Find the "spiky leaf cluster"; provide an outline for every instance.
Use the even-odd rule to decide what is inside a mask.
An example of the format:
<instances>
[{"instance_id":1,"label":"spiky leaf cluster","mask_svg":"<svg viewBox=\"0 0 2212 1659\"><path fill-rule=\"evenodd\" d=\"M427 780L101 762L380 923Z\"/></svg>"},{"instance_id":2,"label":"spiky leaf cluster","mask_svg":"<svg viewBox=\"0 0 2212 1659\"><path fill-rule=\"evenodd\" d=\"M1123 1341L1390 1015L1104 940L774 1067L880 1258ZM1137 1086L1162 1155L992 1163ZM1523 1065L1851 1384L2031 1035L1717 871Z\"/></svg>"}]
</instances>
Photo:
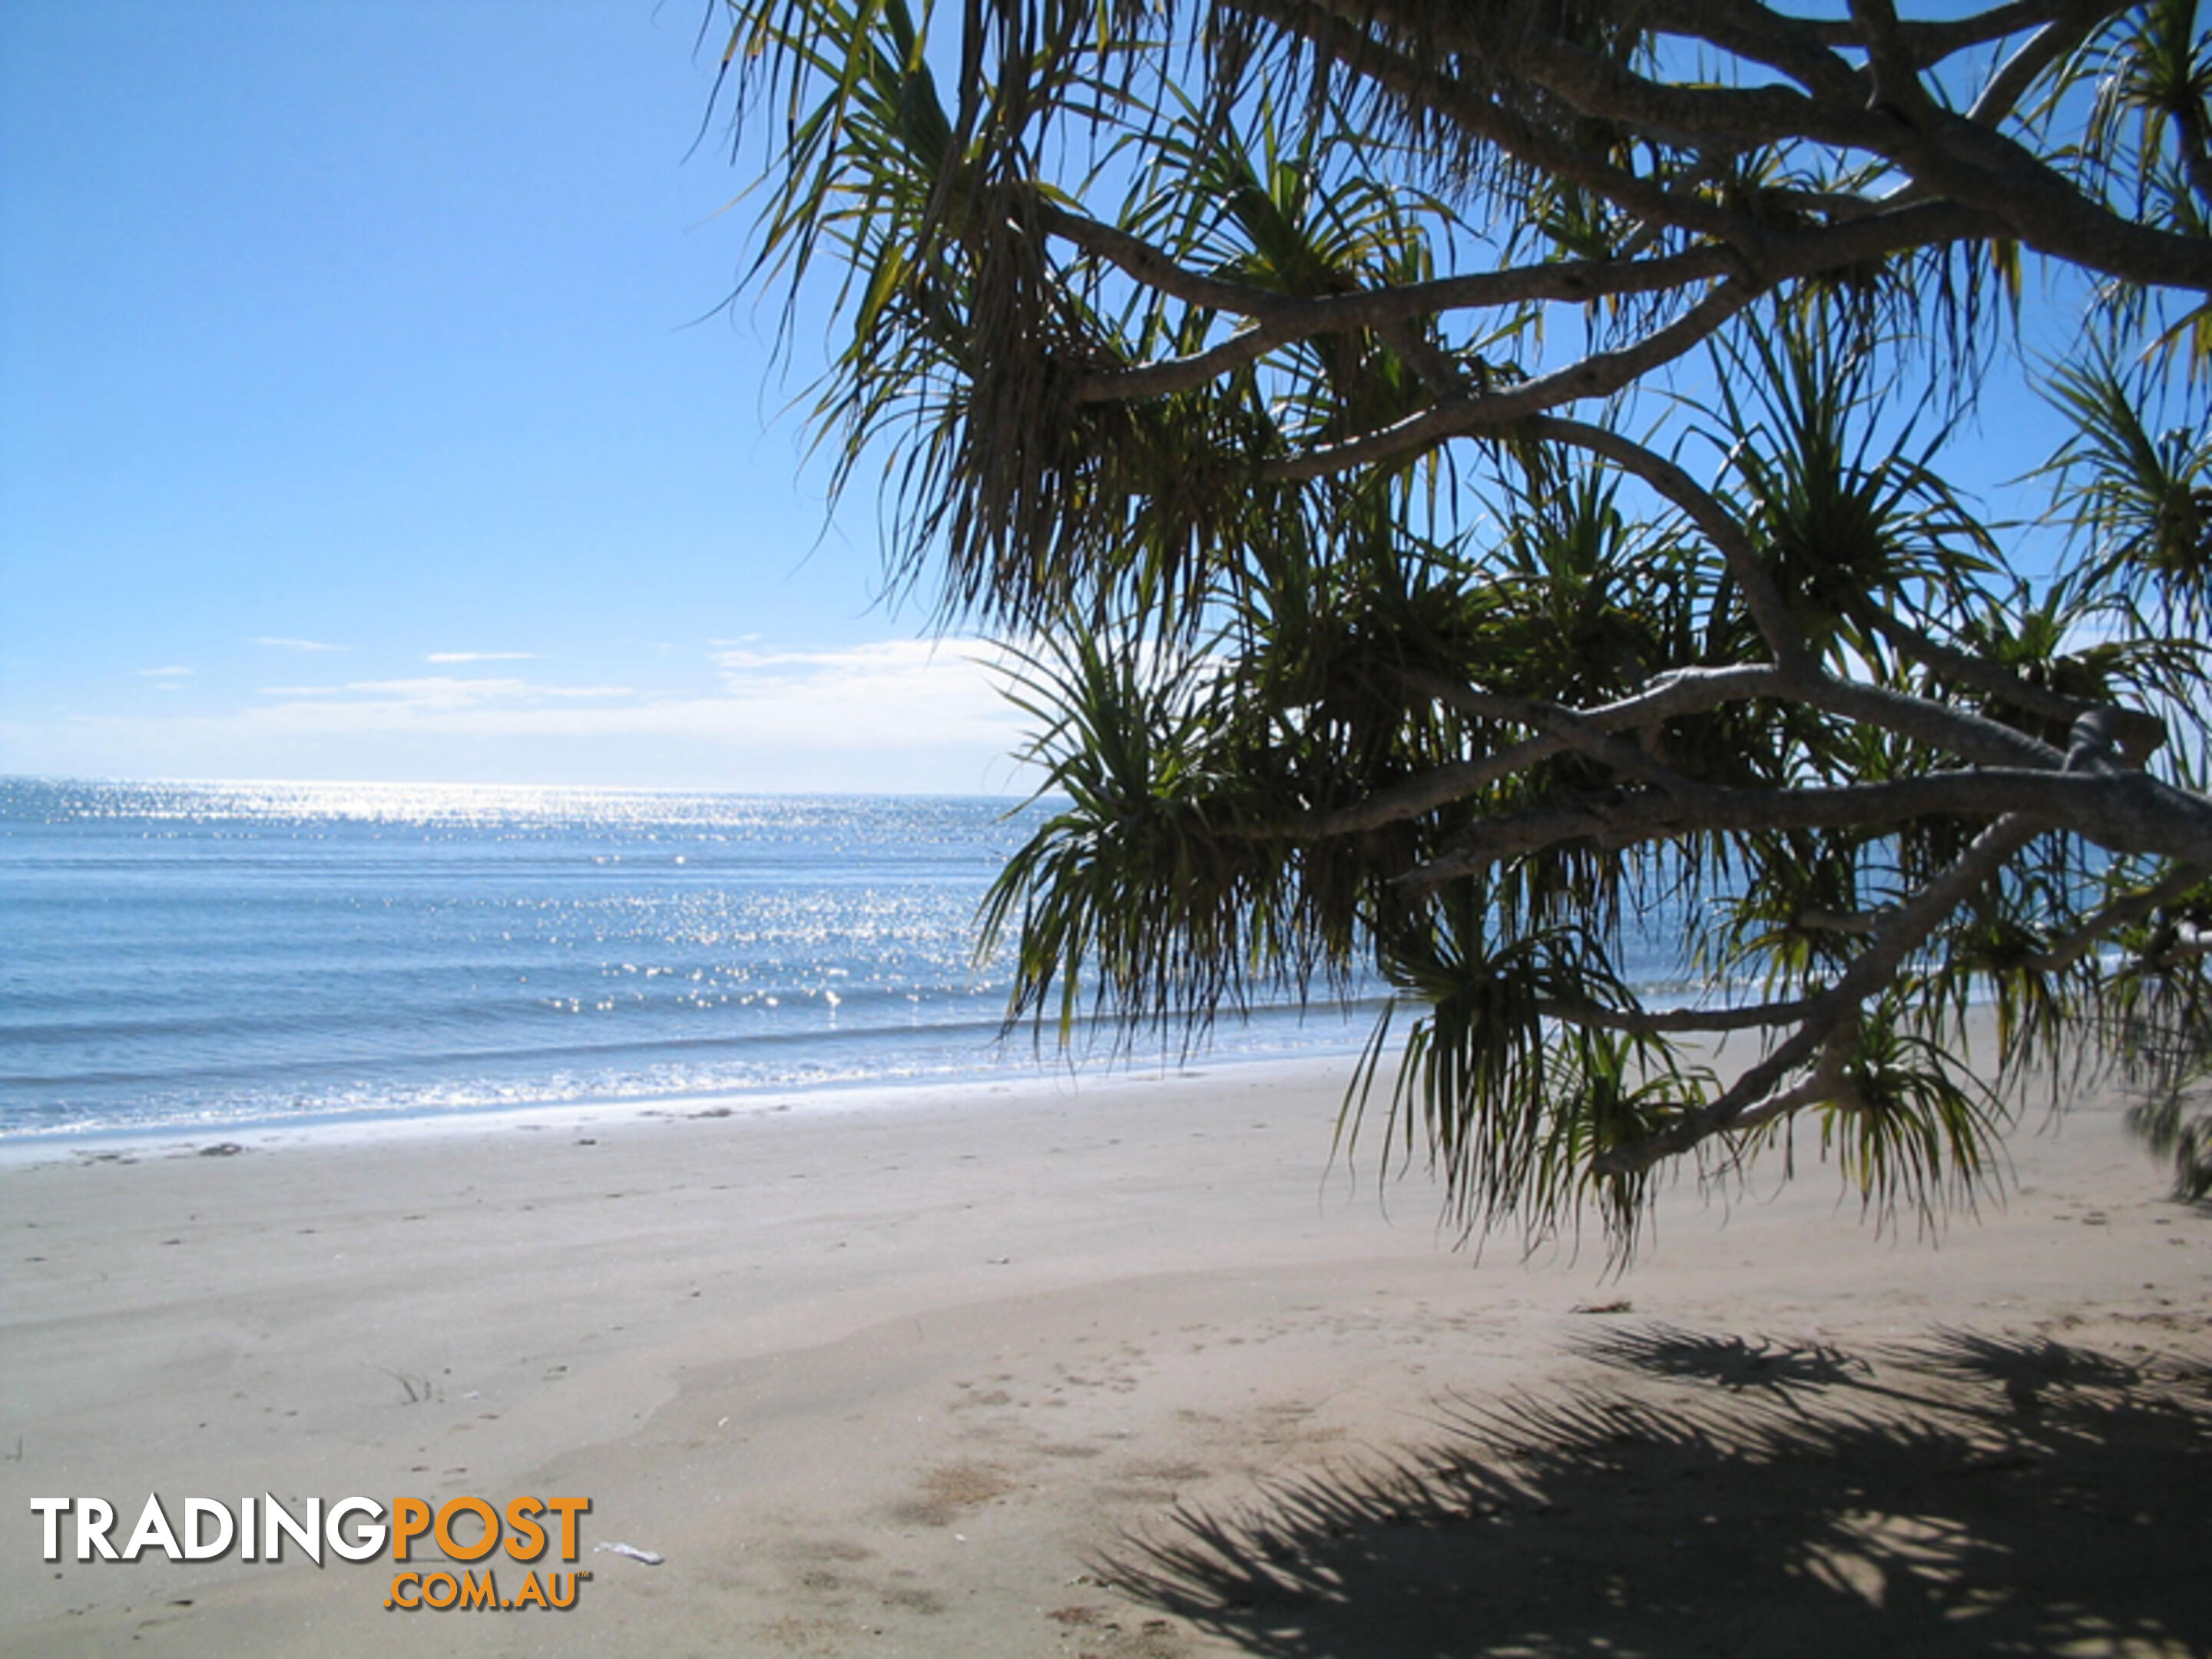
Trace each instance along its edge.
<instances>
[{"instance_id":1,"label":"spiky leaf cluster","mask_svg":"<svg viewBox=\"0 0 2212 1659\"><path fill-rule=\"evenodd\" d=\"M1969 1196L1992 1168L2002 1112L1961 1048L1971 1009L1990 1006L2006 1069L2074 1060L2099 1042L2183 1103L2204 1048L2212 457L2207 430L2212 40L2192 4L2031 1L1964 15L1902 16L1885 0L1819 21L1747 0L1360 1L725 0L738 137L765 155L759 278L830 295L842 333L814 410L848 483L887 472L885 538L894 577L1011 642L1052 811L993 890L985 930L1015 952L1012 1016L1068 1034L1096 1015L1188 1039L1250 1000L1380 979L1397 993L1355 1091L1385 1087L1393 1145L1431 1155L1470 1226L1518 1216L1540 1232L1589 1203L1626 1239L1669 1157L1729 1165L1802 1119L1876 1214ZM1990 522L1953 467L1962 433L2004 428L2034 382L2065 423L2046 469L2053 508L2039 524ZM1685 915L1699 994L1658 1000L1627 977L1627 929L1662 906ZM2177 1103L2166 1144L2201 1164L2201 1131Z\"/></svg>"}]
</instances>

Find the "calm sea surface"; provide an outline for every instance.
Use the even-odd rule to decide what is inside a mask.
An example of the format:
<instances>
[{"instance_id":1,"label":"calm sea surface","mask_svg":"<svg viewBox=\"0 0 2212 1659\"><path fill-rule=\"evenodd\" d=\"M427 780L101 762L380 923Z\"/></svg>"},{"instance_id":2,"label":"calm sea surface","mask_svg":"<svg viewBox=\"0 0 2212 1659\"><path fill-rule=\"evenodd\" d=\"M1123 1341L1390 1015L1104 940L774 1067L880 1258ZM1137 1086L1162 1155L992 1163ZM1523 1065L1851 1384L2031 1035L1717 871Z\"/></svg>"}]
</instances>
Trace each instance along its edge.
<instances>
[{"instance_id":1,"label":"calm sea surface","mask_svg":"<svg viewBox=\"0 0 2212 1659\"><path fill-rule=\"evenodd\" d=\"M663 793L390 786L133 784L0 780L0 1139L125 1129L228 1125L1025 1072L1043 1066L1027 1036L997 1042L1006 976L972 962L975 912L986 885L1026 830L1004 801L961 799L747 797ZM1214 1051L1251 1055L1357 1048L1373 1015L1363 1011L1272 1012L1217 1036Z\"/></svg>"}]
</instances>

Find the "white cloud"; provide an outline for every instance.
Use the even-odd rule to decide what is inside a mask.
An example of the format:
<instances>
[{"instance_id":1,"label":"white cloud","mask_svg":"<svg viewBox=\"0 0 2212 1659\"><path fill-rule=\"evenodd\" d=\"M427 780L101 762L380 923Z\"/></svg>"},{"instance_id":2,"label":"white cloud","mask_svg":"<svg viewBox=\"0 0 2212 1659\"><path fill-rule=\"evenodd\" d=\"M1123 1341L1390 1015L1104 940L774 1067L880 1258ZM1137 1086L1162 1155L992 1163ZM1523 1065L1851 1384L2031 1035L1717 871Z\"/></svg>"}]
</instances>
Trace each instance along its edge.
<instances>
[{"instance_id":1,"label":"white cloud","mask_svg":"<svg viewBox=\"0 0 2212 1659\"><path fill-rule=\"evenodd\" d=\"M514 678L478 678L437 676L381 681L349 682L343 690L374 701L383 700L420 708L460 708L501 702L532 702L545 698L597 701L627 698L634 695L629 688L617 686L568 687L544 685Z\"/></svg>"},{"instance_id":2,"label":"white cloud","mask_svg":"<svg viewBox=\"0 0 2212 1659\"><path fill-rule=\"evenodd\" d=\"M349 648L339 645L296 638L262 636L255 639L253 642L261 645L306 653L322 653L344 650Z\"/></svg>"},{"instance_id":3,"label":"white cloud","mask_svg":"<svg viewBox=\"0 0 2212 1659\"><path fill-rule=\"evenodd\" d=\"M546 699L604 701L635 696L633 689L621 686L563 686L543 684L512 678L483 678L431 676L380 681L358 681L328 686L284 686L260 688L260 696L276 698L349 698L358 708L459 709L498 702L528 702Z\"/></svg>"},{"instance_id":4,"label":"white cloud","mask_svg":"<svg viewBox=\"0 0 2212 1659\"><path fill-rule=\"evenodd\" d=\"M817 650L727 648L715 653L725 693L740 702L777 705L787 718L811 725L810 709L864 707L872 717L906 722L920 719L1001 725L1006 708L990 666L1001 654L987 642L964 639L939 641L898 640Z\"/></svg>"},{"instance_id":5,"label":"white cloud","mask_svg":"<svg viewBox=\"0 0 2212 1659\"><path fill-rule=\"evenodd\" d=\"M260 702L223 713L0 723L0 771L123 776L277 777L625 785L750 790L1006 792L1024 787L1009 757L1024 738L1023 717L1000 696L981 642L890 641L823 649L729 648L714 653L715 683L690 693L648 693L619 684L557 686L514 677L437 676L263 688Z\"/></svg>"},{"instance_id":6,"label":"white cloud","mask_svg":"<svg viewBox=\"0 0 2212 1659\"><path fill-rule=\"evenodd\" d=\"M426 662L440 665L468 663L483 661L511 661L536 660L538 653L523 652L441 652L429 653L423 659Z\"/></svg>"}]
</instances>

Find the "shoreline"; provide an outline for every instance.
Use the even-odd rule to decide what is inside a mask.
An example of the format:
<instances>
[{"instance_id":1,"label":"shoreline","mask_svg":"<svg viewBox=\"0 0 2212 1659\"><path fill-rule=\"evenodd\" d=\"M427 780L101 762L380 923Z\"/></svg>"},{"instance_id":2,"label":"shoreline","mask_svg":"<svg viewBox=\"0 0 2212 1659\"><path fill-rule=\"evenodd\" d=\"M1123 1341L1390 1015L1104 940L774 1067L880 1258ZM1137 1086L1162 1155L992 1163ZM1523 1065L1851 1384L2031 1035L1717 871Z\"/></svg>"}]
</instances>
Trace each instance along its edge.
<instances>
[{"instance_id":1,"label":"shoreline","mask_svg":"<svg viewBox=\"0 0 2212 1659\"><path fill-rule=\"evenodd\" d=\"M1070 1098L1174 1079L1197 1080L1225 1071L1278 1069L1291 1074L1337 1066L1348 1080L1358 1050L1316 1049L1292 1053L1198 1053L1184 1058L1124 1059L1063 1066L1043 1062L1000 1071L884 1080L853 1080L580 1098L510 1105L434 1109L401 1107L304 1114L295 1118L258 1118L0 1134L0 1172L38 1165L207 1153L227 1144L246 1152L398 1141L463 1139L520 1129L569 1131L592 1125L659 1119L676 1121L797 1113L810 1116L917 1108L988 1097Z\"/></svg>"},{"instance_id":2,"label":"shoreline","mask_svg":"<svg viewBox=\"0 0 2212 1659\"><path fill-rule=\"evenodd\" d=\"M2083 1101L2051 1133L2031 1106L2011 1140L2019 1179L2008 1202L1926 1243L1862 1223L1801 1134L1798 1179L1707 1200L1678 1182L1639 1261L1612 1276L1595 1235L1522 1256L1513 1237L1455 1252L1434 1184L1329 1158L1343 1065L1313 1060L1118 1079L1066 1092L958 1085L841 1111L763 1110L300 1142L227 1158L75 1158L0 1170L0 1223L10 1247L0 1331L0 1643L10 1654L179 1653L583 1652L1157 1659L1366 1651L1684 1650L1716 1619L1759 1651L1864 1652L1903 1607L1957 1609L1908 1626L1915 1650L2203 1651L2212 1619L2187 1602L2212 1405L2212 1206L2177 1204L2109 1101ZM391 1564L39 1560L34 1496L102 1495L131 1522L147 1493L216 1500L587 1494L581 1595L567 1613L489 1615L386 1611ZM1577 1449L1586 1419L1642 1437ZM1673 1543L1725 1535L1720 1556Z\"/></svg>"},{"instance_id":3,"label":"shoreline","mask_svg":"<svg viewBox=\"0 0 2212 1659\"><path fill-rule=\"evenodd\" d=\"M33 1164L196 1152L210 1144L233 1143L267 1150L299 1145L495 1133L543 1120L548 1127L654 1117L714 1116L796 1110L868 1110L899 1101L1012 1092L1068 1094L1246 1067L1340 1067L1347 1082L1370 1038L1348 1035L1361 1028L1346 1018L1346 1033L1291 1048L1203 1048L1184 1054L1094 1053L1071 1062L1033 1054L1022 1060L939 1073L883 1079L858 1076L815 1081L596 1095L509 1104L316 1109L294 1115L0 1133L0 1171ZM1987 1004L1977 1003L1977 1042L1989 1041Z\"/></svg>"}]
</instances>

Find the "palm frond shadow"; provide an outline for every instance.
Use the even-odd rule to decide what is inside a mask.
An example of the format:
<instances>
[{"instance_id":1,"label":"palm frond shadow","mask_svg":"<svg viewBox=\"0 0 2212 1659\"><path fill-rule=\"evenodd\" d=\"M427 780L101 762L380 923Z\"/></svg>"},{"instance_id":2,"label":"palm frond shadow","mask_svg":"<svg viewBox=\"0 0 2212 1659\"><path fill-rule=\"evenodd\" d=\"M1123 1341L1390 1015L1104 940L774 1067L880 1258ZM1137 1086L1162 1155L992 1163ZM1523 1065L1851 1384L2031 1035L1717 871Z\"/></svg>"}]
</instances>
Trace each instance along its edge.
<instances>
[{"instance_id":1,"label":"palm frond shadow","mask_svg":"<svg viewBox=\"0 0 2212 1659\"><path fill-rule=\"evenodd\" d=\"M2056 1389L2100 1390L2124 1394L2143 1382L2147 1373L2141 1365L2046 1338L2022 1340L1996 1339L1969 1331L1941 1328L1923 1344L1900 1345L1889 1351L1901 1362L1996 1386L2016 1410Z\"/></svg>"},{"instance_id":2,"label":"palm frond shadow","mask_svg":"<svg viewBox=\"0 0 2212 1659\"><path fill-rule=\"evenodd\" d=\"M2212 1369L2197 1362L2122 1359L2080 1347L1952 1331L1871 1354L1661 1328L1593 1343L1592 1358L1636 1379L1447 1407L1433 1441L1369 1467L1285 1478L1234 1507L1180 1506L1146 1534L1128 1535L1092 1570L1132 1598L1263 1656L1674 1654L2040 1654L2084 1643L2159 1655L2212 1652L2212 1600L2202 1595L2206 1484L2212 1477Z\"/></svg>"},{"instance_id":3,"label":"palm frond shadow","mask_svg":"<svg viewBox=\"0 0 2212 1659\"><path fill-rule=\"evenodd\" d=\"M1770 1338L1716 1334L1658 1324L1612 1330L1576 1346L1577 1352L1599 1363L1675 1382L1706 1382L1730 1392L1761 1389L1777 1399L1787 1399L1798 1391L1870 1386L1873 1369L1867 1362L1826 1343L1785 1343Z\"/></svg>"}]
</instances>

